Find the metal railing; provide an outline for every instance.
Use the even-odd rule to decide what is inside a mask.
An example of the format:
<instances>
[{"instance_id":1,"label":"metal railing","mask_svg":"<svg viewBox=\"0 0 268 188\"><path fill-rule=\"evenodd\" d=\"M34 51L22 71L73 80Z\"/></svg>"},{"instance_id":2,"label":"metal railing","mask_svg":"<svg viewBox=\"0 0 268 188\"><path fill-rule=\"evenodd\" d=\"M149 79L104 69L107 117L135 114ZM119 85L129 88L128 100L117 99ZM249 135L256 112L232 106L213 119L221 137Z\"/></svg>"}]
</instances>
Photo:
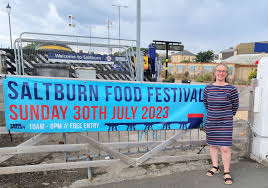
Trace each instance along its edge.
<instances>
[{"instance_id":1,"label":"metal railing","mask_svg":"<svg viewBox=\"0 0 268 188\"><path fill-rule=\"evenodd\" d=\"M123 55L125 56L128 69L130 73L131 80L136 80L136 75L135 71L136 69L136 65L134 61L135 57L133 49L134 44L136 40L120 39L123 43L121 45L113 44L113 42L118 41L118 39L113 38L93 37L84 36L68 35L57 34L37 33L23 32L20 37L14 41L14 50L16 66L17 74L20 75L25 75L25 67L33 67L32 63L33 64L38 63L38 62L33 63L38 59L38 54L42 54L42 52L33 49L27 51L23 49L27 44L32 43L44 44L48 43L57 44L63 44L69 46L73 49L76 47L78 52L78 48L85 51L86 47L93 47L98 49L103 53L109 52L112 49L123 49L124 51ZM83 41L80 42L76 41L72 41L73 38L81 39L85 40L90 39L99 40L95 42ZM112 42L108 44L104 43L105 40L109 40ZM41 59L48 63L52 63L45 61L46 57L41 57ZM124 42L129 43L124 45Z\"/></svg>"}]
</instances>

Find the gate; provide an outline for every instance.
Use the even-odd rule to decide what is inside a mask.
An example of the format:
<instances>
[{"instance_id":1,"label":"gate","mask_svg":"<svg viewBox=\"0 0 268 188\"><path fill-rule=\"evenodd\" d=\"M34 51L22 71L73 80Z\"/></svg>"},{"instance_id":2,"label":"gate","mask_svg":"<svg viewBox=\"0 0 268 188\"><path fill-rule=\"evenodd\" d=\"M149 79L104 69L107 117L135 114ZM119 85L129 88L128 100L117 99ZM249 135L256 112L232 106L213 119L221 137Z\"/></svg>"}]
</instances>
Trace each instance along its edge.
<instances>
[{"instance_id":1,"label":"gate","mask_svg":"<svg viewBox=\"0 0 268 188\"><path fill-rule=\"evenodd\" d=\"M113 80L135 80L136 76L135 69L136 71L134 59L135 54L133 50L136 41L134 40L120 39L121 43L120 45L115 44L119 39L108 38L94 37L83 36L65 35L55 34L35 33L25 32L20 35L20 38L16 39L14 43L14 55L8 50L4 50L13 55L8 55L7 62L12 68L7 70L8 74L27 75L34 75L34 71L38 64L54 64L58 65L62 64L70 66L70 77L75 77L75 69L78 67L92 67L96 69L96 79ZM116 56L115 59L114 64L93 64L89 62L87 63L76 63L69 61L64 62L56 61L49 61L47 49L37 49L36 45L42 46L46 44L50 44L66 46L68 48L73 52L87 54L94 54L92 49L98 53L110 55L112 51L117 52L121 56ZM108 41L108 45L104 43ZM65 50L62 47L60 50Z\"/></svg>"}]
</instances>

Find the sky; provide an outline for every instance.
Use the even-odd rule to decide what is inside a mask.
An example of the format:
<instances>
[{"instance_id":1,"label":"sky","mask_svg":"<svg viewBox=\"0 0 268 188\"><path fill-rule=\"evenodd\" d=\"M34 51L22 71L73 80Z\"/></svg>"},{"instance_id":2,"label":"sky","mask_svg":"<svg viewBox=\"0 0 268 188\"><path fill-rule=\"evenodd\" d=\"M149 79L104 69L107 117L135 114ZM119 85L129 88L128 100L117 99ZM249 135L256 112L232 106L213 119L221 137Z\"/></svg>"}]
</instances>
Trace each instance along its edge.
<instances>
[{"instance_id":1,"label":"sky","mask_svg":"<svg viewBox=\"0 0 268 188\"><path fill-rule=\"evenodd\" d=\"M268 0L141 0L141 47L147 47L154 40L181 42L186 50L195 53L202 51L212 50L216 53L228 48L234 47L240 43L243 43L268 40ZM17 39L22 32L34 32L64 34L89 36L91 26L91 36L96 37L108 37L107 23L109 19L112 23L112 27L109 31L111 38L119 38L119 12L117 7L111 5L118 5L127 6L127 8L120 8L120 38L136 40L136 0L8 0L0 0L0 48L10 47L8 15L6 10L7 2L11 7L11 13L10 17L11 21L12 39ZM75 27L72 28L67 25L70 23L69 15L73 15Z\"/></svg>"}]
</instances>

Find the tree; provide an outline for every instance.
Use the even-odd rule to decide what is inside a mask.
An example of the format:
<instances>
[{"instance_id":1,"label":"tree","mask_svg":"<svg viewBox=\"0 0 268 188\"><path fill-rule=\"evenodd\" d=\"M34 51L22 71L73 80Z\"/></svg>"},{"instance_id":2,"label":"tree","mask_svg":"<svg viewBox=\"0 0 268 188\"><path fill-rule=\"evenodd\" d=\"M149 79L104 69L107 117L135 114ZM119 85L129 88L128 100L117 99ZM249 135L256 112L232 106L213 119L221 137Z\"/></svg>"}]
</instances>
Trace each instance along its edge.
<instances>
[{"instance_id":1,"label":"tree","mask_svg":"<svg viewBox=\"0 0 268 188\"><path fill-rule=\"evenodd\" d=\"M190 63L192 62L188 59L189 60L183 60L179 62L181 63Z\"/></svg>"},{"instance_id":2,"label":"tree","mask_svg":"<svg viewBox=\"0 0 268 188\"><path fill-rule=\"evenodd\" d=\"M203 62L201 63L206 62L212 62L214 59L214 52L211 50L209 50L205 52L201 52L197 53L196 58L196 62Z\"/></svg>"},{"instance_id":3,"label":"tree","mask_svg":"<svg viewBox=\"0 0 268 188\"><path fill-rule=\"evenodd\" d=\"M147 55L148 53L148 48L140 48L140 51L143 52L144 55ZM115 56L123 55L125 52L124 50L122 53L121 51L119 55L119 52L115 52L114 55ZM135 52L136 51L136 47L132 47L133 51ZM158 59L159 57L159 55L156 51L156 55Z\"/></svg>"},{"instance_id":4,"label":"tree","mask_svg":"<svg viewBox=\"0 0 268 188\"><path fill-rule=\"evenodd\" d=\"M25 47L24 45L23 49L35 49L37 45L38 47L39 43L35 42L32 43L28 43Z\"/></svg>"}]
</instances>

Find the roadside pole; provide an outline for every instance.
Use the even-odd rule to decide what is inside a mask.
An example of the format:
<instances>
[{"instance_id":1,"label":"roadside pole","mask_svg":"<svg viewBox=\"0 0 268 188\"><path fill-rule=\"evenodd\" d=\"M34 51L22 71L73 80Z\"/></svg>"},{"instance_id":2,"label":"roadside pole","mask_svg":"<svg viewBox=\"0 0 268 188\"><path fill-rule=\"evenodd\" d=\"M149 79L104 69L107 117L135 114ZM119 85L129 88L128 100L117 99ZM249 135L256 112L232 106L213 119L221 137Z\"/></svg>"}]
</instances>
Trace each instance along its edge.
<instances>
[{"instance_id":1,"label":"roadside pole","mask_svg":"<svg viewBox=\"0 0 268 188\"><path fill-rule=\"evenodd\" d=\"M137 16L136 21L137 19L136 24L137 24L136 29L137 29L136 32L136 52L137 62L137 66L136 75L137 81L143 81L143 75L141 61L140 45L140 41L141 25L141 0L137 0L137 13L136 18Z\"/></svg>"}]
</instances>

